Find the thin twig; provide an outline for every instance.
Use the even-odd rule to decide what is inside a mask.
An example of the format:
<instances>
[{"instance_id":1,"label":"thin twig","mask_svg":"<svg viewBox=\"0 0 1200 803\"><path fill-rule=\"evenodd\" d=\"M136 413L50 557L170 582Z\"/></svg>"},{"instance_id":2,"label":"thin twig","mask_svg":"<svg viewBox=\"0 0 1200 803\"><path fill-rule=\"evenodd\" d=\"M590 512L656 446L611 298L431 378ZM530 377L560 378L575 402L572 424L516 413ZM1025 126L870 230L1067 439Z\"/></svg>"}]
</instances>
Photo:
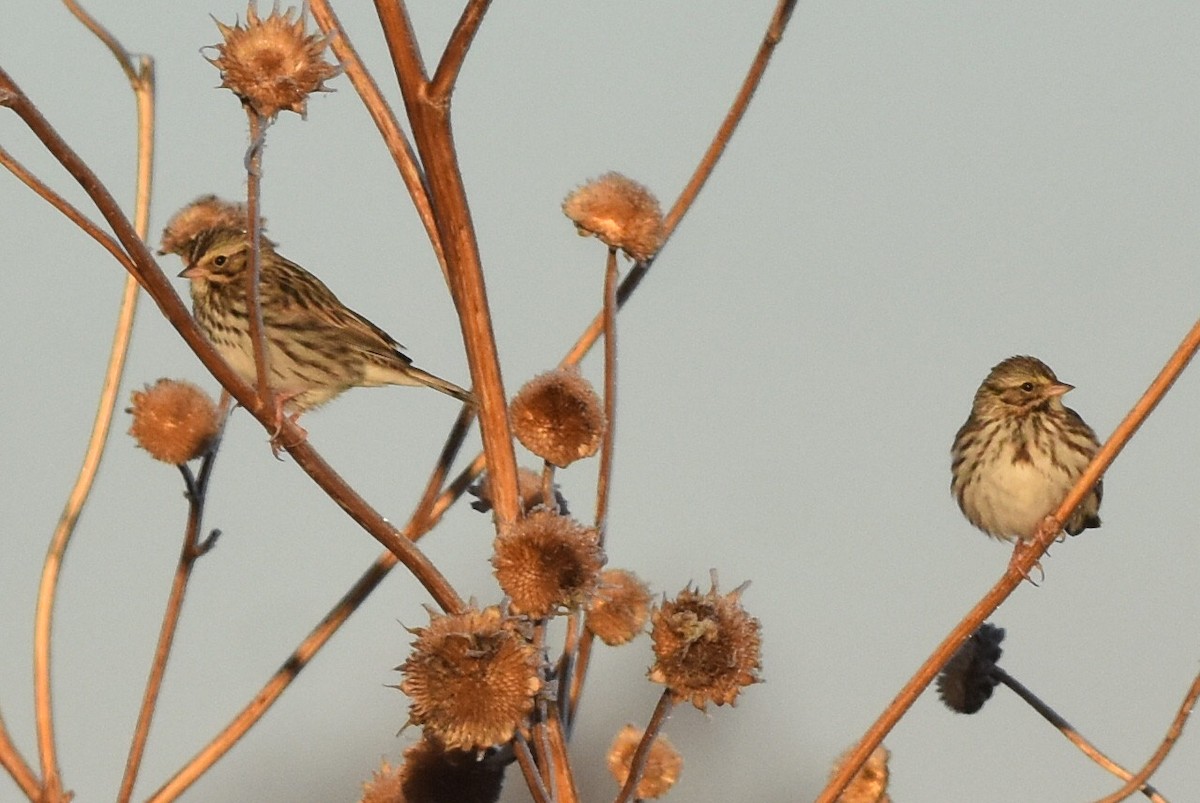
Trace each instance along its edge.
<instances>
[{"instance_id":1,"label":"thin twig","mask_svg":"<svg viewBox=\"0 0 1200 803\"><path fill-rule=\"evenodd\" d=\"M1061 524L1092 488L1180 375L1200 347L1200 321L1196 322L1155 379L1101 448L1053 515L1038 530L1031 545L1018 561L1011 563L1001 578L949 633L871 726L817 799L817 803L833 803L862 765L961 645L1021 583L1061 529Z\"/></svg>"},{"instance_id":2,"label":"thin twig","mask_svg":"<svg viewBox=\"0 0 1200 803\"><path fill-rule=\"evenodd\" d=\"M189 507L184 536L171 589L165 609L158 639L117 799L119 803L130 801L138 775L156 705L182 610L184 598L196 560L208 551L201 547L200 533L207 495L207 489L222 435L218 434L203 457L199 473L195 478L186 464L178 466L186 483Z\"/></svg>"},{"instance_id":3,"label":"thin twig","mask_svg":"<svg viewBox=\"0 0 1200 803\"><path fill-rule=\"evenodd\" d=\"M0 715L0 764L8 773L29 800L37 800L41 793L41 784L34 772L12 742L2 715Z\"/></svg>"},{"instance_id":4,"label":"thin twig","mask_svg":"<svg viewBox=\"0 0 1200 803\"><path fill-rule=\"evenodd\" d=\"M1085 738L1068 722L1030 690L998 666L994 666L991 671L994 677L1013 691L1056 728L1083 753L1107 771L1123 780L1132 779L1132 774L1109 758ZM1144 784L1140 791L1156 803L1166 803L1165 799L1149 784Z\"/></svg>"},{"instance_id":5,"label":"thin twig","mask_svg":"<svg viewBox=\"0 0 1200 803\"><path fill-rule=\"evenodd\" d=\"M660 697L650 720L630 761L629 773L614 803L625 803L633 797L638 786L653 744L674 707L674 696L670 689L664 689Z\"/></svg>"},{"instance_id":6,"label":"thin twig","mask_svg":"<svg viewBox=\"0 0 1200 803\"><path fill-rule=\"evenodd\" d=\"M595 526L599 534L599 542L602 548L605 542L609 494L613 468L613 452L615 443L617 378L616 373L617 355L616 292L618 281L616 248L610 247L607 254L603 297L604 347L604 393L605 427L600 452L596 497Z\"/></svg>"},{"instance_id":7,"label":"thin twig","mask_svg":"<svg viewBox=\"0 0 1200 803\"><path fill-rule=\"evenodd\" d=\"M427 90L431 104L447 104L470 47L492 0L469 0L449 39Z\"/></svg>"},{"instance_id":8,"label":"thin twig","mask_svg":"<svg viewBox=\"0 0 1200 803\"><path fill-rule=\"evenodd\" d=\"M425 177L408 138L400 127L393 110L383 97L376 82L364 65L327 0L310 0L310 8L318 25L325 34L331 36L331 47L375 124L398 170L426 232L444 277L449 281L445 255L434 219Z\"/></svg>"},{"instance_id":9,"label":"thin twig","mask_svg":"<svg viewBox=\"0 0 1200 803\"><path fill-rule=\"evenodd\" d=\"M250 143L246 156L247 188L247 229L250 245L250 262L246 277L245 295L247 302L248 334L251 343L255 367L256 389L263 402L274 406L273 395L268 383L269 369L269 355L260 298L262 268L261 261L261 214L260 210L262 158L269 121L249 104L243 104L248 117Z\"/></svg>"},{"instance_id":10,"label":"thin twig","mask_svg":"<svg viewBox=\"0 0 1200 803\"><path fill-rule=\"evenodd\" d=\"M523 734L518 733L514 740L514 751L527 786L536 803L555 803L549 792L546 788L539 773L528 742Z\"/></svg>"},{"instance_id":11,"label":"thin twig","mask_svg":"<svg viewBox=\"0 0 1200 803\"><path fill-rule=\"evenodd\" d=\"M1185 724L1200 695L1200 673L1194 679L1179 709L1159 747L1145 765L1123 786L1113 794L1101 799L1096 803L1116 803L1135 793L1158 768L1166 757L1182 733Z\"/></svg>"}]
</instances>

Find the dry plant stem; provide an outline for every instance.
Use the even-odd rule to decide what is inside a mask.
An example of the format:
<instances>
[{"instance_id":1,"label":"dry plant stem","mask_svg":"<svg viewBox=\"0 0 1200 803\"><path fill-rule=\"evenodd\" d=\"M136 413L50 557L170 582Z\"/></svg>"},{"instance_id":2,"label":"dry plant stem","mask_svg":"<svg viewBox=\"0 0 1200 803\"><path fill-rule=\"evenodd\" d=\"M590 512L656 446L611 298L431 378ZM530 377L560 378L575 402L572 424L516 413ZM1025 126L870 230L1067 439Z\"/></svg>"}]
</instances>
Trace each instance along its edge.
<instances>
[{"instance_id":1,"label":"dry plant stem","mask_svg":"<svg viewBox=\"0 0 1200 803\"><path fill-rule=\"evenodd\" d=\"M631 759L629 774L614 803L625 803L635 796L635 791L639 783L652 746L654 742L674 707L675 698L670 689L664 689L640 741Z\"/></svg>"},{"instance_id":2,"label":"dry plant stem","mask_svg":"<svg viewBox=\"0 0 1200 803\"><path fill-rule=\"evenodd\" d=\"M419 527L421 523L430 518L430 512L441 496L442 486L449 471L462 446L475 414L474 407L464 404L451 428L422 496L410 518L409 524L404 528L405 532L410 532Z\"/></svg>"},{"instance_id":3,"label":"dry plant stem","mask_svg":"<svg viewBox=\"0 0 1200 803\"><path fill-rule=\"evenodd\" d=\"M187 464L179 466L186 488L189 510L181 551L164 614L154 655L118 796L118 803L127 803L130 799L137 779L158 697L181 613L185 594L196 560L207 552L201 544L200 535L208 485L220 444L219 435L204 456L198 474L194 478Z\"/></svg>"},{"instance_id":4,"label":"dry plant stem","mask_svg":"<svg viewBox=\"0 0 1200 803\"><path fill-rule=\"evenodd\" d=\"M256 371L256 389L262 402L273 406L273 397L268 384L269 366L265 330L259 295L261 271L261 229L260 194L262 159L266 133L269 121L248 105L244 105L249 123L250 145L246 155L247 187L247 230L250 234L251 252L250 268L246 276L246 297L248 304L248 325Z\"/></svg>"},{"instance_id":5,"label":"dry plant stem","mask_svg":"<svg viewBox=\"0 0 1200 803\"><path fill-rule=\"evenodd\" d=\"M271 431L278 423L272 406L262 402L253 388L240 379L209 343L172 287L105 187L88 167L61 138L2 68L0 68L0 96L6 96L6 102L88 194L130 257L135 277L155 302L164 316L206 367L239 404ZM284 440L295 445L285 447L299 465L329 497L372 536L396 556L425 588L444 611L455 613L464 610L464 603L446 579L430 561L348 485L301 436L301 432L292 422L284 420L280 433Z\"/></svg>"},{"instance_id":6,"label":"dry plant stem","mask_svg":"<svg viewBox=\"0 0 1200 803\"><path fill-rule=\"evenodd\" d=\"M604 547L609 495L613 466L613 451L615 442L617 333L616 328L617 251L610 246L607 255L603 298L604 350L604 380L605 428L601 446L597 484L595 526L598 532L600 545Z\"/></svg>"},{"instance_id":7,"label":"dry plant stem","mask_svg":"<svg viewBox=\"0 0 1200 803\"><path fill-rule=\"evenodd\" d=\"M514 751L520 768L527 786L535 803L555 803L540 776L536 762L533 757L527 740L523 734L519 733L514 737Z\"/></svg>"},{"instance_id":8,"label":"dry plant stem","mask_svg":"<svg viewBox=\"0 0 1200 803\"><path fill-rule=\"evenodd\" d=\"M966 639L1018 587L1062 529L1062 524L1099 479L1177 379L1200 347L1200 320L1191 329L1155 379L1101 448L1057 509L1038 530L1030 547L1017 563L1010 563L1003 576L951 631L873 724L817 799L817 803L831 803L844 789L861 766Z\"/></svg>"},{"instance_id":9,"label":"dry plant stem","mask_svg":"<svg viewBox=\"0 0 1200 803\"><path fill-rule=\"evenodd\" d=\"M427 90L431 102L437 104L447 104L472 42L490 5L491 0L469 0L449 39Z\"/></svg>"},{"instance_id":10,"label":"dry plant stem","mask_svg":"<svg viewBox=\"0 0 1200 803\"><path fill-rule=\"evenodd\" d=\"M796 4L796 0L779 0L755 58L726 116L688 183L664 218L664 246L697 197L718 162L741 120L764 74L772 54L781 40ZM600 312L559 364L564 366L577 364L590 349L603 330L603 312ZM653 263L654 257L650 261L636 265L623 282L617 296L618 307L622 306L632 294Z\"/></svg>"},{"instance_id":11,"label":"dry plant stem","mask_svg":"<svg viewBox=\"0 0 1200 803\"><path fill-rule=\"evenodd\" d=\"M51 648L54 606L59 578L66 551L92 487L105 449L128 350L137 303L137 286L129 277L125 283L96 413L81 467L50 542L39 587L35 615L33 658L36 726L45 798L56 799L61 793L54 732L51 679ZM104 38L128 77L135 95L137 114L137 165L134 236L144 240L148 226L153 153L154 91L153 61L143 56L137 71L112 36ZM89 19L79 11L78 16L87 23Z\"/></svg>"},{"instance_id":12,"label":"dry plant stem","mask_svg":"<svg viewBox=\"0 0 1200 803\"><path fill-rule=\"evenodd\" d=\"M444 253L430 204L425 178L407 137L401 129L392 109L384 99L376 83L364 65L327 0L310 0L310 9L317 24L326 35L332 36L330 46L370 115L395 163L429 239L444 276L449 281Z\"/></svg>"},{"instance_id":13,"label":"dry plant stem","mask_svg":"<svg viewBox=\"0 0 1200 803\"><path fill-rule=\"evenodd\" d=\"M1129 780L1133 774L1111 760L1085 738L1069 723L1031 691L1001 668L993 667L992 674L995 678L1013 691L1060 731L1066 738L1092 760L1109 772L1123 780ZM1147 797L1157 803L1166 803L1165 799L1149 784L1144 784L1140 790Z\"/></svg>"},{"instance_id":14,"label":"dry plant stem","mask_svg":"<svg viewBox=\"0 0 1200 803\"><path fill-rule=\"evenodd\" d=\"M516 462L507 415L507 406L476 239L454 147L449 114L449 98L430 98L428 84L415 36L405 10L394 0L376 0L376 6L413 131L414 140L425 171L440 239L445 250L451 290L461 326L475 395L479 405L480 428L489 474L493 508L499 523L513 522L519 515Z\"/></svg>"},{"instance_id":15,"label":"dry plant stem","mask_svg":"<svg viewBox=\"0 0 1200 803\"><path fill-rule=\"evenodd\" d=\"M552 504L552 500L556 500L554 492L554 481L556 470L554 465L548 461L543 461L542 482L542 496L543 506L547 509L551 509ZM553 507L557 510L557 504Z\"/></svg>"},{"instance_id":16,"label":"dry plant stem","mask_svg":"<svg viewBox=\"0 0 1200 803\"><path fill-rule=\"evenodd\" d=\"M552 755L549 762L554 776L554 787L557 793L556 803L578 803L580 797L567 750L567 738L558 711L558 707L554 705L547 705L548 717L545 724Z\"/></svg>"},{"instance_id":17,"label":"dry plant stem","mask_svg":"<svg viewBox=\"0 0 1200 803\"><path fill-rule=\"evenodd\" d=\"M1194 679L1173 721L1159 747L1145 765L1116 792L1096 802L1099 803L1116 803L1127 798L1144 785L1146 780L1156 771L1181 735L1185 724L1200 695L1200 673Z\"/></svg>"},{"instance_id":18,"label":"dry plant stem","mask_svg":"<svg viewBox=\"0 0 1200 803\"><path fill-rule=\"evenodd\" d=\"M0 767L3 767L29 800L37 800L41 792L41 784L32 769L20 754L12 742L2 716L0 714Z\"/></svg>"}]
</instances>

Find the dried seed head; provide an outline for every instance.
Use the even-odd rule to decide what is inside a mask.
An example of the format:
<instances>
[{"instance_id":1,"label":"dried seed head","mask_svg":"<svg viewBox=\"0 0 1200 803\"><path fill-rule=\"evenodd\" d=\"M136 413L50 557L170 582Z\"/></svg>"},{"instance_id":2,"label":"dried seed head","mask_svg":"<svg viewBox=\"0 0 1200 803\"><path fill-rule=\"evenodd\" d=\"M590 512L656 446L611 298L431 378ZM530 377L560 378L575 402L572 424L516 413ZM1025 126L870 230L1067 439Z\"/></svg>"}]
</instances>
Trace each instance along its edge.
<instances>
[{"instance_id":1,"label":"dried seed head","mask_svg":"<svg viewBox=\"0 0 1200 803\"><path fill-rule=\"evenodd\" d=\"M666 601L653 614L652 638L656 661L649 673L650 680L666 685L678 701L688 700L698 709L705 710L707 703L734 704L742 687L760 681L761 651L760 622L745 612L740 603L743 586L724 596L718 595L715 576L710 591L702 594L690 587L684 589L674 600Z\"/></svg>"},{"instance_id":2,"label":"dried seed head","mask_svg":"<svg viewBox=\"0 0 1200 803\"><path fill-rule=\"evenodd\" d=\"M567 196L562 205L564 213L575 223L580 236L595 236L611 248L620 249L637 261L646 261L658 251L664 238L662 215L658 201L651 192L642 185L616 172L610 172L586 183Z\"/></svg>"},{"instance_id":3,"label":"dried seed head","mask_svg":"<svg viewBox=\"0 0 1200 803\"><path fill-rule=\"evenodd\" d=\"M202 455L218 432L220 425L217 408L210 398L196 386L188 382L163 378L154 384L132 394L132 406L125 411L134 417L128 434L155 459L172 464L179 465Z\"/></svg>"},{"instance_id":4,"label":"dried seed head","mask_svg":"<svg viewBox=\"0 0 1200 803\"><path fill-rule=\"evenodd\" d=\"M665 736L660 734L651 745L641 778L638 783L635 797L655 799L667 793L679 778L683 764L682 756ZM607 758L610 771L622 788L628 777L632 759L644 731L628 723L618 734L611 746Z\"/></svg>"},{"instance_id":5,"label":"dried seed head","mask_svg":"<svg viewBox=\"0 0 1200 803\"><path fill-rule=\"evenodd\" d=\"M889 803L890 799L887 793L889 778L888 761L891 753L881 744L867 759L840 796L836 799L836 803ZM830 775L830 779L839 773L849 755L848 750L835 763Z\"/></svg>"},{"instance_id":6,"label":"dried seed head","mask_svg":"<svg viewBox=\"0 0 1200 803\"><path fill-rule=\"evenodd\" d=\"M198 198L178 211L170 220L162 232L160 254L174 253L186 259L199 235L211 229L220 228L246 232L248 218L245 204L226 201L210 194ZM265 222L260 219L260 230L265 227ZM274 244L263 238L265 243Z\"/></svg>"},{"instance_id":7,"label":"dried seed head","mask_svg":"<svg viewBox=\"0 0 1200 803\"><path fill-rule=\"evenodd\" d=\"M360 803L402 803L404 799L402 789L402 767L391 767L385 759L378 770L374 771L370 780L363 783L363 793L360 799Z\"/></svg>"},{"instance_id":8,"label":"dried seed head","mask_svg":"<svg viewBox=\"0 0 1200 803\"><path fill-rule=\"evenodd\" d=\"M494 544L495 553L492 560L498 582L510 599L513 612L539 619L563 609L577 609L594 592L605 557L599 543L598 532L569 518L542 508L514 522L502 526Z\"/></svg>"},{"instance_id":9,"label":"dried seed head","mask_svg":"<svg viewBox=\"0 0 1200 803\"><path fill-rule=\"evenodd\" d=\"M993 672L1002 653L1000 645L1005 635L1004 629L984 622L963 644L943 668L937 679L937 693L946 706L959 713L972 714L980 710L990 697L999 681Z\"/></svg>"},{"instance_id":10,"label":"dried seed head","mask_svg":"<svg viewBox=\"0 0 1200 803\"><path fill-rule=\"evenodd\" d=\"M340 71L321 57L329 39L321 34L305 34L305 13L290 8L281 13L276 5L267 19L260 19L255 8L256 0L251 0L247 12L247 24L228 26L216 20L224 41L214 46L218 56L207 59L221 71L222 87L230 89L248 106L265 118L273 118L285 110L305 116L308 96L314 92L329 90L322 84Z\"/></svg>"},{"instance_id":11,"label":"dried seed head","mask_svg":"<svg viewBox=\"0 0 1200 803\"><path fill-rule=\"evenodd\" d=\"M405 678L398 688L410 698L410 722L418 724L451 749L476 750L509 741L518 725L533 711L535 696L541 687L538 653L516 630L514 623L493 606L481 610L471 609L456 615L431 614L430 626L415 630L414 651L400 668Z\"/></svg>"},{"instance_id":12,"label":"dried seed head","mask_svg":"<svg viewBox=\"0 0 1200 803\"><path fill-rule=\"evenodd\" d=\"M403 766L386 774L389 769L385 762L383 778L379 772L366 789L361 803L432 803L451 800L461 803L494 803L500 796L504 765L491 756L477 757L476 753L447 749L437 740L426 736L405 750Z\"/></svg>"},{"instance_id":13,"label":"dried seed head","mask_svg":"<svg viewBox=\"0 0 1200 803\"><path fill-rule=\"evenodd\" d=\"M532 469L521 467L518 470L518 493L523 511L527 512L544 504L542 475ZM468 492L477 498L471 503L471 508L481 512L490 511L493 507L490 482L490 474L485 473L479 481L468 488ZM558 485L554 484L555 509L562 515L569 515L567 501L559 491Z\"/></svg>"},{"instance_id":14,"label":"dried seed head","mask_svg":"<svg viewBox=\"0 0 1200 803\"><path fill-rule=\"evenodd\" d=\"M509 412L514 434L524 446L539 457L558 467L566 467L576 460L596 454L605 429L605 418L600 399L588 381L573 368L560 368L541 374L525 384L512 400Z\"/></svg>"},{"instance_id":15,"label":"dried seed head","mask_svg":"<svg viewBox=\"0 0 1200 803\"><path fill-rule=\"evenodd\" d=\"M606 644L613 646L627 643L643 631L648 620L651 599L648 587L631 572L618 569L610 569L601 573L600 580L595 593L587 602L587 616L585 621L587 629Z\"/></svg>"}]
</instances>

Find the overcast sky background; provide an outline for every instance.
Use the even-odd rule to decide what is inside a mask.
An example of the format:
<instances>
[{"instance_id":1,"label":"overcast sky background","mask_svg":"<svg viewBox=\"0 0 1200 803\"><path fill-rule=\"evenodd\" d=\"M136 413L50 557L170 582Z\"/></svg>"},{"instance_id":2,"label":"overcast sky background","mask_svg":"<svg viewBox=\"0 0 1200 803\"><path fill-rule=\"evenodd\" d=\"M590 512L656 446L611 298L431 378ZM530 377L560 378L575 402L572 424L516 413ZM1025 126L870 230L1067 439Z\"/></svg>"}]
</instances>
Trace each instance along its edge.
<instances>
[{"instance_id":1,"label":"overcast sky background","mask_svg":"<svg viewBox=\"0 0 1200 803\"><path fill-rule=\"evenodd\" d=\"M763 623L765 684L747 689L735 709L678 709L666 729L687 763L671 800L812 800L839 752L852 745L951 626L1001 574L1010 552L969 527L948 493L950 442L988 368L1013 353L1036 354L1077 387L1067 400L1105 438L1146 387L1200 312L1200 6L1090 2L801 3L739 133L696 205L620 318L620 403L608 557L670 595L717 567L724 590L752 580L743 602ZM616 169L648 185L668 207L684 184L741 82L774 4L681 2L497 3L480 31L453 99L456 137L482 252L507 392L557 361L600 304L604 247L575 235L558 204L581 180ZM1157 746L1199 664L1200 376L1188 371L1107 475L1102 528L1053 548L1042 587L1023 586L991 620L1009 631L1002 664L1123 765L1136 770ZM11 177L0 177L0 264L5 265L4 413L0 418L0 713L35 767L30 650L37 575L92 421L123 274L110 257ZM260 425L235 413L217 465L205 523L225 536L196 568L137 792L144 799L231 718L380 550L290 462L273 460ZM65 783L84 802L115 796L187 512L178 475L133 446L123 412L63 573L55 643L56 711ZM342 76L311 102L307 122L286 114L268 135L262 207L279 248L407 346L419 366L462 383L468 374L452 305L406 194L357 97ZM184 796L187 801L351 801L382 756L394 761L417 732L398 735L407 700L390 687L429 599L397 570L242 743ZM246 9L237 2L94 0L87 7L131 49L157 58L159 113L151 242L174 211L202 193L244 193L245 115L198 51ZM1119 786L1003 688L978 716L953 715L928 692L889 737L895 801L1095 800ZM117 195L132 204L133 98L112 59L58 4L4 2L0 62ZM358 390L304 419L314 446L391 520L406 519L458 406L429 390ZM644 723L660 690L643 679L652 655L647 639L597 655L572 753L587 801L615 795L602 756L624 722ZM489 518L460 504L422 545L464 595L494 603ZM164 375L218 387L149 302L142 306L122 396ZM1192 800L1200 789L1200 725L1193 723L1153 782L1170 800ZM0 143L90 213L81 193L10 113L0 113ZM341 3L342 20L390 98L398 97L368 3ZM458 3L411 3L429 63L455 21ZM595 461L565 471L563 488L578 512L591 509ZM514 771L504 800L529 799ZM598 353L583 368L599 378ZM4 778L0 801L18 795Z\"/></svg>"}]
</instances>

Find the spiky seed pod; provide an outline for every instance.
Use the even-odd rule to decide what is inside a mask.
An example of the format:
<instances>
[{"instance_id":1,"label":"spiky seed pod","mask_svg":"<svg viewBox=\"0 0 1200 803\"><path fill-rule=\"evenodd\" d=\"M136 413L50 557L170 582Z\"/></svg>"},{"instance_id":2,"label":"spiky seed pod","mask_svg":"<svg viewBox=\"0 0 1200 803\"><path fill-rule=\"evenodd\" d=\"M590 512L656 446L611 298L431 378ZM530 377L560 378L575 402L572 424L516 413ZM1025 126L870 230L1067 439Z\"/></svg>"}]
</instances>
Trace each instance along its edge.
<instances>
[{"instance_id":1,"label":"spiky seed pod","mask_svg":"<svg viewBox=\"0 0 1200 803\"><path fill-rule=\"evenodd\" d=\"M587 629L606 644L613 646L627 643L643 631L649 618L651 599L649 589L634 573L619 569L609 569L602 572L595 592L586 605L587 613L585 622Z\"/></svg>"},{"instance_id":2,"label":"spiky seed pod","mask_svg":"<svg viewBox=\"0 0 1200 803\"><path fill-rule=\"evenodd\" d=\"M399 669L405 677L398 688L410 698L410 722L424 726L426 733L438 739L449 749L478 750L509 741L517 728L533 710L535 696L541 688L538 653L516 629L516 625L495 606L481 610L471 609L456 615L431 614L430 626L412 631L417 635L412 654Z\"/></svg>"},{"instance_id":3,"label":"spiky seed pod","mask_svg":"<svg viewBox=\"0 0 1200 803\"><path fill-rule=\"evenodd\" d=\"M514 434L524 446L539 457L558 467L566 467L576 460L594 455L599 448L606 424L602 404L592 385L573 368L560 368L538 375L523 385L510 404L509 414Z\"/></svg>"},{"instance_id":4,"label":"spiky seed pod","mask_svg":"<svg viewBox=\"0 0 1200 803\"><path fill-rule=\"evenodd\" d=\"M261 19L255 10L256 0L251 0L247 10L247 22L244 27L239 23L229 26L216 21L224 42L213 46L218 56L207 59L221 71L222 87L230 89L248 106L265 118L274 118L281 111L292 111L304 117L308 98L313 92L329 91L323 83L338 74L339 68L324 61L322 55L329 39L319 33L307 34L305 30L305 13L290 8L282 12L276 6L267 18Z\"/></svg>"},{"instance_id":5,"label":"spiky seed pod","mask_svg":"<svg viewBox=\"0 0 1200 803\"><path fill-rule=\"evenodd\" d=\"M425 736L404 751L404 762L399 768L392 768L386 763L365 786L361 803L441 803L448 800L457 803L492 803L499 799L505 765L492 754L479 756L474 752L447 749L435 739Z\"/></svg>"},{"instance_id":6,"label":"spiky seed pod","mask_svg":"<svg viewBox=\"0 0 1200 803\"><path fill-rule=\"evenodd\" d=\"M890 775L888 765L890 751L880 744L873 752L860 768L840 796L836 799L836 803L889 803L890 799L887 790ZM839 773L849 755L849 751L841 756L835 763L830 774L831 778Z\"/></svg>"},{"instance_id":7,"label":"spiky seed pod","mask_svg":"<svg viewBox=\"0 0 1200 803\"><path fill-rule=\"evenodd\" d=\"M660 249L664 236L662 214L656 197L644 186L616 172L609 172L582 185L567 196L562 205L563 213L574 222L580 236L595 236L612 248L621 250L637 261L646 261Z\"/></svg>"},{"instance_id":8,"label":"spiky seed pod","mask_svg":"<svg viewBox=\"0 0 1200 803\"><path fill-rule=\"evenodd\" d=\"M577 609L594 593L605 558L596 530L581 524L568 517L540 508L522 518L503 526L494 543L493 567L501 588L510 599L513 612L541 619L562 609Z\"/></svg>"},{"instance_id":9,"label":"spiky seed pod","mask_svg":"<svg viewBox=\"0 0 1200 803\"><path fill-rule=\"evenodd\" d=\"M718 595L715 576L710 591L703 594L689 586L654 612L651 638L656 660L648 675L652 681L666 685L678 701L689 701L698 709L705 710L707 703L734 704L743 686L760 682L761 650L760 622L741 607L740 597L745 585L724 596Z\"/></svg>"},{"instance_id":10,"label":"spiky seed pod","mask_svg":"<svg viewBox=\"0 0 1200 803\"><path fill-rule=\"evenodd\" d=\"M199 236L209 230L219 228L246 232L248 219L245 204L227 201L210 194L199 197L175 213L163 229L159 254L173 253L187 260ZM265 222L260 219L260 230L265 227ZM275 245L263 238L270 245Z\"/></svg>"},{"instance_id":11,"label":"spiky seed pod","mask_svg":"<svg viewBox=\"0 0 1200 803\"><path fill-rule=\"evenodd\" d=\"M402 786L403 779L401 767L393 767L384 759L379 768L372 773L371 779L363 783L363 792L359 803L407 803L403 795Z\"/></svg>"},{"instance_id":12,"label":"spiky seed pod","mask_svg":"<svg viewBox=\"0 0 1200 803\"><path fill-rule=\"evenodd\" d=\"M132 407L125 409L133 418L129 433L143 449L156 459L171 464L178 465L203 455L219 431L220 423L217 407L205 393L191 382L162 378L154 384L132 394Z\"/></svg>"},{"instance_id":13,"label":"spiky seed pod","mask_svg":"<svg viewBox=\"0 0 1200 803\"><path fill-rule=\"evenodd\" d=\"M660 734L651 745L647 759L636 789L636 797L640 799L656 799L666 794L678 780L683 766L682 756L665 735ZM611 745L607 758L608 767L619 785L623 786L628 778L632 759L644 731L628 723L618 734Z\"/></svg>"},{"instance_id":14,"label":"spiky seed pod","mask_svg":"<svg viewBox=\"0 0 1200 803\"><path fill-rule=\"evenodd\" d=\"M939 673L936 684L939 697L947 707L959 713L973 714L979 711L990 697L999 681L993 672L1002 654L1001 644L1005 635L1004 629L985 622L962 645Z\"/></svg>"}]
</instances>

